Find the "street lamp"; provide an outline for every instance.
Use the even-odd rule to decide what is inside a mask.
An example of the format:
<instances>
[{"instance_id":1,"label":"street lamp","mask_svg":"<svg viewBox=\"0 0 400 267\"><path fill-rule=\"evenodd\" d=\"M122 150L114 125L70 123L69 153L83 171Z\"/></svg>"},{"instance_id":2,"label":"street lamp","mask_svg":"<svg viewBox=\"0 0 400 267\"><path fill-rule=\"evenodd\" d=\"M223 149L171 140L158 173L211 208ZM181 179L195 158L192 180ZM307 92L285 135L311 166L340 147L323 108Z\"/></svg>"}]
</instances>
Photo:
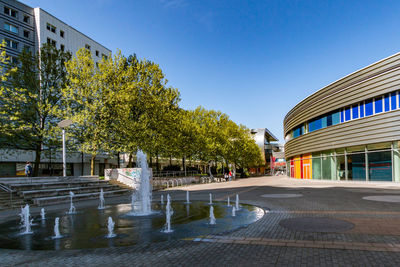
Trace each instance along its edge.
<instances>
[{"instance_id":1,"label":"street lamp","mask_svg":"<svg viewBox=\"0 0 400 267\"><path fill-rule=\"evenodd\" d=\"M73 123L72 120L67 119L58 123L58 127L62 128L62 132L63 150L62 154L63 158L63 177L66 177L66 153L65 136L65 128L72 124Z\"/></svg>"}]
</instances>

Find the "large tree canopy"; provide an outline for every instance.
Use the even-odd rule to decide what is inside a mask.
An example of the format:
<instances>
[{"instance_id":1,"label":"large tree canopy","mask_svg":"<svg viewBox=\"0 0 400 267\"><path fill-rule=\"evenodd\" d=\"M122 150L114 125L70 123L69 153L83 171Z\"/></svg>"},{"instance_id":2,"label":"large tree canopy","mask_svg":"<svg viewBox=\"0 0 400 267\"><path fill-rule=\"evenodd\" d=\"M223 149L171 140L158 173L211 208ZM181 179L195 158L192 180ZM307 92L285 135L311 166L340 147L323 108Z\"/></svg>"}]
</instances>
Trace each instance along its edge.
<instances>
[{"instance_id":1,"label":"large tree canopy","mask_svg":"<svg viewBox=\"0 0 400 267\"><path fill-rule=\"evenodd\" d=\"M186 110L179 107L180 95L178 90L170 86L159 65L144 59L139 59L134 55L126 57L119 52L95 63L89 50L82 48L71 58L69 54L47 45L41 49L39 54L34 57L26 51L21 54L20 63L14 67L7 59L4 49L0 55L0 62L8 68L8 72L2 71L2 78L0 114L0 138L7 139L13 147L35 150L39 166L41 150L56 143L59 130L56 123L63 119L70 119L74 122L67 130L70 139L74 149L92 155L91 173L94 174L95 157L100 153L128 153L132 155L137 149L142 149L152 157L170 157L181 158L184 166L187 159L209 164L218 162L224 165L232 164L241 168L261 164L260 152L251 136L249 129L235 123L224 113L199 107L193 110Z\"/></svg>"}]
</instances>

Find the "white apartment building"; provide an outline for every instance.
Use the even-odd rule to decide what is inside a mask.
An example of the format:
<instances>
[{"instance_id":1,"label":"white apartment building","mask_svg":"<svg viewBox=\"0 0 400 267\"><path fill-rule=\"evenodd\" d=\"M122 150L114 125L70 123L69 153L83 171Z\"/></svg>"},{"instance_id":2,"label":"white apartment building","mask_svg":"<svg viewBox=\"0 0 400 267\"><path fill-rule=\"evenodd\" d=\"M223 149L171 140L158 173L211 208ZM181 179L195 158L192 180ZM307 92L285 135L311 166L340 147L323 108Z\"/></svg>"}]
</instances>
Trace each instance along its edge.
<instances>
[{"instance_id":1,"label":"white apartment building","mask_svg":"<svg viewBox=\"0 0 400 267\"><path fill-rule=\"evenodd\" d=\"M49 43L62 50L69 51L74 55L80 48L84 47L90 51L95 62L99 61L103 57L107 57L111 55L111 51L99 43L39 7L33 8L15 0L0 0L0 39L6 41L6 53L14 60L18 60L18 55L25 49L32 51L38 51L43 44ZM35 156L34 151L29 151L13 149L4 149L0 147L0 177L7 177L11 176L24 175L24 166L27 161L34 162ZM75 152L71 152L67 154L67 175L86 175L90 174L90 155L85 155ZM42 152L40 168L41 175L60 175L62 172L62 156L60 151ZM104 175L104 168L109 168L117 165L117 158L110 159L108 155L100 155L96 158L95 167L95 174Z\"/></svg>"},{"instance_id":2,"label":"white apartment building","mask_svg":"<svg viewBox=\"0 0 400 267\"><path fill-rule=\"evenodd\" d=\"M111 50L110 50L74 28L40 8L38 7L34 9L34 14L36 29L36 42L41 46L46 43L54 45L55 47L64 51L70 51L74 55L80 48L84 47L90 51L95 62L99 61L103 57L107 58L111 54Z\"/></svg>"}]
</instances>

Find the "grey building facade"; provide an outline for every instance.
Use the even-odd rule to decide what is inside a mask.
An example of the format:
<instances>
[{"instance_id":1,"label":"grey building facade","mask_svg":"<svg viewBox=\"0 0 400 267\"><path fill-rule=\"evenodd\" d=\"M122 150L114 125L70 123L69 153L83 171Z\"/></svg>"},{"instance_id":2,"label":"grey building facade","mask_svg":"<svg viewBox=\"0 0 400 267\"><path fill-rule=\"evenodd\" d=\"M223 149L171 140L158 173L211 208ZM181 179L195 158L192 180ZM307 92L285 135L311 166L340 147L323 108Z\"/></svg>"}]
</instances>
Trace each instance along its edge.
<instances>
[{"instance_id":1,"label":"grey building facade","mask_svg":"<svg viewBox=\"0 0 400 267\"><path fill-rule=\"evenodd\" d=\"M34 16L34 9L24 4L17 1L12 1L10 0L6 1L0 0L0 38L6 42L6 52L12 61L16 61L20 53L25 49L32 52L37 50L36 39L36 28Z\"/></svg>"}]
</instances>

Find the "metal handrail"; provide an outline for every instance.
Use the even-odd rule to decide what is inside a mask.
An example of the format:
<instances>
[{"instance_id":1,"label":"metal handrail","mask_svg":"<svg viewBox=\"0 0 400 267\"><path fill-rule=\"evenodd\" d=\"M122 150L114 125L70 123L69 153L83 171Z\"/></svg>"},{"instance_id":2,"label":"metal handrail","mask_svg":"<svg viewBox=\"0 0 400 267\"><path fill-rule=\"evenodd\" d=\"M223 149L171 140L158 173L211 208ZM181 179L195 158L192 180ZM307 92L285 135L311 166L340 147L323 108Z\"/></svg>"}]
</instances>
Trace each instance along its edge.
<instances>
[{"instance_id":1,"label":"metal handrail","mask_svg":"<svg viewBox=\"0 0 400 267\"><path fill-rule=\"evenodd\" d=\"M6 192L9 192L10 194L10 207L13 208L13 193L14 191L12 189L5 185L0 183L0 189Z\"/></svg>"},{"instance_id":2,"label":"metal handrail","mask_svg":"<svg viewBox=\"0 0 400 267\"><path fill-rule=\"evenodd\" d=\"M157 172L153 172L153 177L161 178L174 177L192 176L199 174L201 174L197 171L164 171L161 171Z\"/></svg>"}]
</instances>

